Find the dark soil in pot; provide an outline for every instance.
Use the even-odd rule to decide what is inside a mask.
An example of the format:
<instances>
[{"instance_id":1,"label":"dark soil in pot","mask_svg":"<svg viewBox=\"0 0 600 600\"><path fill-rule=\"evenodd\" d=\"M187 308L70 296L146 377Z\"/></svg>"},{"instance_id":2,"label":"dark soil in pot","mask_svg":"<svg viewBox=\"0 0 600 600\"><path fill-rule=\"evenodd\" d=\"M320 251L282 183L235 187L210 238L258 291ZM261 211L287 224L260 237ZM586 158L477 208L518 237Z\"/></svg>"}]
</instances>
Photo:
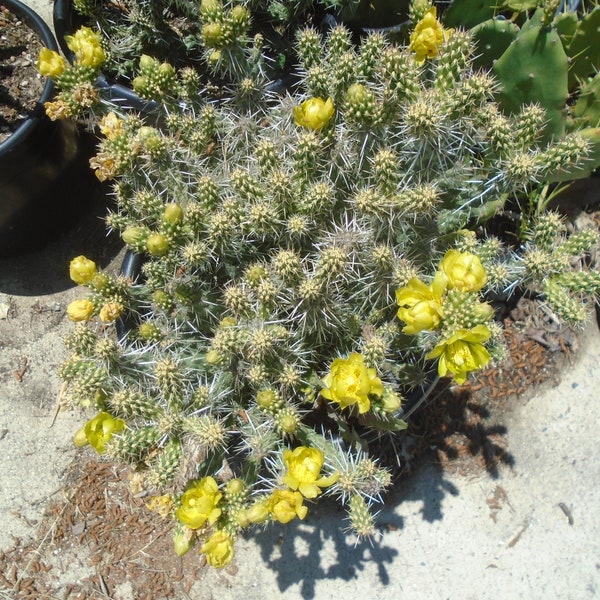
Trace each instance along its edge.
<instances>
[{"instance_id":1,"label":"dark soil in pot","mask_svg":"<svg viewBox=\"0 0 600 600\"><path fill-rule=\"evenodd\" d=\"M0 143L4 142L26 119L35 109L44 89L44 82L36 68L36 60L43 45L38 35L13 13L9 12L5 6L0 6L0 68Z\"/></svg>"}]
</instances>

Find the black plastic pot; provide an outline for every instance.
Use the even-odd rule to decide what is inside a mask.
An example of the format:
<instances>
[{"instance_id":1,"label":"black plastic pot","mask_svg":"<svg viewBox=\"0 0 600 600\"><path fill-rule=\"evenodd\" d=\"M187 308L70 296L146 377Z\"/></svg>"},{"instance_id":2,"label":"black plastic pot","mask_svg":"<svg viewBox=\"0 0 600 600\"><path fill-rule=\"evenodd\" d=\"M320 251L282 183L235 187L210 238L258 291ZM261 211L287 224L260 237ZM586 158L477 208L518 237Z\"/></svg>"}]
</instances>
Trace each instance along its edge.
<instances>
[{"instance_id":1,"label":"black plastic pot","mask_svg":"<svg viewBox=\"0 0 600 600\"><path fill-rule=\"evenodd\" d=\"M138 281L141 276L141 270L145 260L145 256L127 249L123 258L120 269L120 275L134 282ZM116 327L117 336L119 340L123 340L131 330L138 326L139 322L133 314L129 313L120 316L115 323Z\"/></svg>"},{"instance_id":2,"label":"black plastic pot","mask_svg":"<svg viewBox=\"0 0 600 600\"><path fill-rule=\"evenodd\" d=\"M372 33L381 33L393 41L402 41L406 37L410 21L408 20L409 4L408 0L360 0L358 4L341 9L335 17L336 21L342 23L351 30L362 36Z\"/></svg>"},{"instance_id":3,"label":"black plastic pot","mask_svg":"<svg viewBox=\"0 0 600 600\"><path fill-rule=\"evenodd\" d=\"M87 156L82 156L81 150L88 142L75 124L69 121L51 121L45 114L44 103L52 99L55 92L53 83L48 79L36 107L28 117L0 147L0 256L8 256L38 249L56 237L75 221L85 205L82 199L89 196L93 175L87 163ZM59 50L56 41L51 31L41 17L33 10L17 0L2 0L0 2L38 34L45 46L53 50Z\"/></svg>"}]
</instances>

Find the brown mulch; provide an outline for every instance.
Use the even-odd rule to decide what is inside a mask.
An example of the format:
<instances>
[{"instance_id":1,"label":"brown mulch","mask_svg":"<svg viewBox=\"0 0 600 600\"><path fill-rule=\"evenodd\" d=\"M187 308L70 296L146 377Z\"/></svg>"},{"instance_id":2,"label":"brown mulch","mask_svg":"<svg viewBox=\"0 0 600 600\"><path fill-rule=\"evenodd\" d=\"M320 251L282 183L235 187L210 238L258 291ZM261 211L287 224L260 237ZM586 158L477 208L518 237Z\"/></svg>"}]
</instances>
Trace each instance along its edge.
<instances>
[{"instance_id":1,"label":"brown mulch","mask_svg":"<svg viewBox=\"0 0 600 600\"><path fill-rule=\"evenodd\" d=\"M17 538L13 547L5 552L0 552L0 586L13 593L15 599L40 600L86 600L111 598L120 585L128 581L134 582L134 598L141 600L153 600L157 598L181 598L197 580L203 565L198 554L191 552L182 558L177 557L173 550L171 523L143 507L146 499L134 496L128 483L128 470L98 459L90 455L73 465L65 490L68 498L52 503L48 509L37 540L24 547ZM66 566L77 560L96 571L93 576L86 576L76 582L64 582L61 578Z\"/></svg>"},{"instance_id":2,"label":"brown mulch","mask_svg":"<svg viewBox=\"0 0 600 600\"><path fill-rule=\"evenodd\" d=\"M0 597L28 600L90 600L114 598L125 583L136 599L185 598L206 567L195 550L180 558L175 555L172 545L171 522L144 508L147 498L133 495L129 470L102 461L90 454L84 460L76 460L64 489L66 497L50 505L36 540L24 547L16 538L14 547L0 554ZM521 299L504 320L508 357L502 365L488 368L459 388L443 380L431 396L429 404L418 411L411 420L410 460L398 470L398 477L416 467L421 460L433 457L442 469L465 475L488 473L495 477L500 465L512 465L503 418L517 403L526 401L527 395L545 385L557 385L562 367L577 349L576 335L570 330L557 325L552 316L534 301ZM72 561L79 561L85 573L77 582L61 580L64 566ZM96 573L88 576L90 565ZM11 595L2 596L2 587ZM230 567L229 574L235 574L235 567Z\"/></svg>"},{"instance_id":3,"label":"brown mulch","mask_svg":"<svg viewBox=\"0 0 600 600\"><path fill-rule=\"evenodd\" d=\"M33 110L40 98L43 89L44 81L39 74L36 67L36 63L42 44L37 34L21 21L4 6L0 6L0 143L6 140L24 121Z\"/></svg>"}]
</instances>

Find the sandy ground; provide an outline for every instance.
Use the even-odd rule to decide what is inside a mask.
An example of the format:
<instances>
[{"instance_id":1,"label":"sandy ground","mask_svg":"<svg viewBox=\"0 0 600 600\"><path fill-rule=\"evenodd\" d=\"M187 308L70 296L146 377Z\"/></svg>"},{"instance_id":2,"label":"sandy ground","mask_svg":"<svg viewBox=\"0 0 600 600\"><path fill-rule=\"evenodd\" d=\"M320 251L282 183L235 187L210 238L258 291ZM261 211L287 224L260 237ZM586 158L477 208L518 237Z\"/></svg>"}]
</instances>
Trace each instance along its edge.
<instances>
[{"instance_id":1,"label":"sandy ground","mask_svg":"<svg viewBox=\"0 0 600 600\"><path fill-rule=\"evenodd\" d=\"M188 597L193 599L336 598L513 599L582 599L600 596L600 447L596 427L600 420L599 386L600 333L592 322L583 334L575 366L565 371L561 385L534 395L527 403L518 403L504 418L513 467L501 467L498 477L451 475L428 464L420 464L411 478L404 481L378 517L384 532L378 543L358 545L340 529L338 510L334 507L312 513L305 523L286 525L284 538L277 526L238 544L235 562L237 571L204 571ZM78 292L68 279L67 262L78 253L93 257L103 268L118 269L121 255L119 245L106 238L100 216L105 210L103 198L86 207L84 219L73 229L42 252L0 261L0 515L0 551L9 548L17 537L24 543L38 535L37 526L47 505L63 489L65 473L76 454L70 438L83 419L78 413L60 413L52 426L56 396L61 385L55 369L66 356L61 339L71 328L64 310ZM91 571L82 555L81 560L64 563L63 580L76 581ZM111 596L116 600L136 598L126 584ZM45 17L51 14L49 1L28 1L41 7Z\"/></svg>"}]
</instances>

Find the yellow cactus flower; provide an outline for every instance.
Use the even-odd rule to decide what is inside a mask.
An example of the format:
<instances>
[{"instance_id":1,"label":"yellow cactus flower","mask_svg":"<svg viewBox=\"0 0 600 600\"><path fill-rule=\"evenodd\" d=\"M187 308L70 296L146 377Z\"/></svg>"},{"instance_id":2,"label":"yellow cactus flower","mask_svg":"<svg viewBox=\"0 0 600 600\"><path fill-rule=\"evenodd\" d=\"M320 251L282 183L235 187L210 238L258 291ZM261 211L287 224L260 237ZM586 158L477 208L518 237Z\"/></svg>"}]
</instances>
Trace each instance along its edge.
<instances>
[{"instance_id":1,"label":"yellow cactus flower","mask_svg":"<svg viewBox=\"0 0 600 600\"><path fill-rule=\"evenodd\" d=\"M76 283L82 285L90 282L96 274L96 266L95 262L81 255L71 259L69 267L69 274L71 279Z\"/></svg>"},{"instance_id":2,"label":"yellow cactus flower","mask_svg":"<svg viewBox=\"0 0 600 600\"><path fill-rule=\"evenodd\" d=\"M88 299L79 299L71 302L66 309L67 314L70 319L75 322L87 321L93 316L95 309L94 304Z\"/></svg>"},{"instance_id":3,"label":"yellow cactus flower","mask_svg":"<svg viewBox=\"0 0 600 600\"><path fill-rule=\"evenodd\" d=\"M211 567L219 568L223 568L231 562L234 556L234 541L231 536L222 530L217 530L208 538L199 551L205 555L208 563Z\"/></svg>"},{"instance_id":4,"label":"yellow cactus flower","mask_svg":"<svg viewBox=\"0 0 600 600\"><path fill-rule=\"evenodd\" d=\"M319 477L324 461L324 453L319 449L300 446L293 450L285 449L283 453L283 459L284 463L287 468L287 472L283 479L284 483L289 486L293 491L298 490L306 498L314 498L323 492L320 488L329 486L337 481L339 474L335 473L328 477Z\"/></svg>"},{"instance_id":5,"label":"yellow cactus flower","mask_svg":"<svg viewBox=\"0 0 600 600\"><path fill-rule=\"evenodd\" d=\"M342 409L357 404L360 414L367 412L370 407L369 395L382 396L384 387L374 368L367 368L361 355L353 352L348 359L337 358L332 363L330 371L323 381L325 387L321 391L321 395L326 399L338 403Z\"/></svg>"},{"instance_id":6,"label":"yellow cactus flower","mask_svg":"<svg viewBox=\"0 0 600 600\"><path fill-rule=\"evenodd\" d=\"M270 497L266 501L265 506L274 519L284 524L288 523L297 516L301 520L305 518L308 512L308 508L303 505L303 497L301 493L296 491L278 489L274 491Z\"/></svg>"},{"instance_id":7,"label":"yellow cactus flower","mask_svg":"<svg viewBox=\"0 0 600 600\"><path fill-rule=\"evenodd\" d=\"M438 55L439 48L449 37L451 30L445 30L437 19L437 11L435 6L428 10L420 21L416 25L410 37L409 50L415 52L416 56L416 61L420 64L424 62L426 58L432 59Z\"/></svg>"},{"instance_id":8,"label":"yellow cactus flower","mask_svg":"<svg viewBox=\"0 0 600 600\"><path fill-rule=\"evenodd\" d=\"M304 127L313 130L320 130L327 126L333 117L335 111L332 99L328 98L326 101L321 98L310 98L298 106L293 107L293 114L295 122L298 126Z\"/></svg>"},{"instance_id":9,"label":"yellow cactus flower","mask_svg":"<svg viewBox=\"0 0 600 600\"><path fill-rule=\"evenodd\" d=\"M452 249L447 251L439 266L439 271L445 275L448 287L452 289L455 288L467 292L474 292L480 290L485 284L487 280L487 273L478 256L468 252L462 252Z\"/></svg>"},{"instance_id":10,"label":"yellow cactus flower","mask_svg":"<svg viewBox=\"0 0 600 600\"><path fill-rule=\"evenodd\" d=\"M106 443L112 438L114 434L121 432L125 429L125 422L119 418L115 418L107 412L101 412L85 424L86 425L75 433L73 440L76 446L82 446L88 444L96 450L100 454L104 452Z\"/></svg>"},{"instance_id":11,"label":"yellow cactus flower","mask_svg":"<svg viewBox=\"0 0 600 600\"><path fill-rule=\"evenodd\" d=\"M64 72L66 64L65 59L57 52L48 48L42 48L39 54L37 64L37 70L42 76L54 79L58 78Z\"/></svg>"},{"instance_id":12,"label":"yellow cactus flower","mask_svg":"<svg viewBox=\"0 0 600 600\"><path fill-rule=\"evenodd\" d=\"M101 321L108 323L113 322L120 316L124 309L123 305L118 302L109 302L104 304L100 310L99 315Z\"/></svg>"},{"instance_id":13,"label":"yellow cactus flower","mask_svg":"<svg viewBox=\"0 0 600 600\"><path fill-rule=\"evenodd\" d=\"M115 140L123 131L124 120L118 117L115 113L111 111L102 118L99 125L100 131L108 140Z\"/></svg>"},{"instance_id":14,"label":"yellow cactus flower","mask_svg":"<svg viewBox=\"0 0 600 600\"><path fill-rule=\"evenodd\" d=\"M78 63L83 66L95 69L102 65L105 60L105 54L101 44L101 40L100 35L88 27L81 27L74 35L65 36L65 40L69 48L75 55Z\"/></svg>"},{"instance_id":15,"label":"yellow cactus flower","mask_svg":"<svg viewBox=\"0 0 600 600\"><path fill-rule=\"evenodd\" d=\"M217 506L222 497L222 493L219 490L217 482L212 477L208 476L200 480L193 480L181 496L180 505L176 510L176 517L184 524L191 529L197 529L203 526L207 523L214 524L221 514L221 509Z\"/></svg>"},{"instance_id":16,"label":"yellow cactus flower","mask_svg":"<svg viewBox=\"0 0 600 600\"><path fill-rule=\"evenodd\" d=\"M396 292L396 300L399 308L397 315L406 324L402 331L407 334L413 335L424 330L435 330L443 318L442 297L445 290L445 279L441 276L436 274L432 283L428 286L417 278L411 279L408 284Z\"/></svg>"},{"instance_id":17,"label":"yellow cactus flower","mask_svg":"<svg viewBox=\"0 0 600 600\"><path fill-rule=\"evenodd\" d=\"M491 333L488 327L484 325L478 325L470 330L462 329L457 331L447 339L440 342L435 347L425 358L432 359L439 357L438 368L439 376L444 376L449 372L453 374L455 380L459 385L465 382L468 372L480 369L486 366L490 360L490 354L482 343L490 338Z\"/></svg>"}]
</instances>

